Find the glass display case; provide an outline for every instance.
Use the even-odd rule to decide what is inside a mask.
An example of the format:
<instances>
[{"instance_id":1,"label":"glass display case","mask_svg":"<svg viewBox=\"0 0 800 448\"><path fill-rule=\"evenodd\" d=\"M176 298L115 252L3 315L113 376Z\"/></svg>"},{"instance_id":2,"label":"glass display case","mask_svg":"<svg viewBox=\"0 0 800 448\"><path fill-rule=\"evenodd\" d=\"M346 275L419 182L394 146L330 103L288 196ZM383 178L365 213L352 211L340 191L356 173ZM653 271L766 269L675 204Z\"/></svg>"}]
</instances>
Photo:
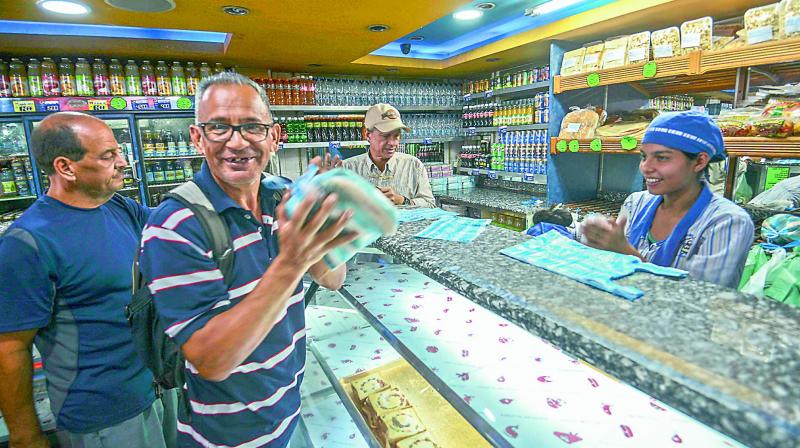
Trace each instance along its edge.
<instances>
[{"instance_id":1,"label":"glass display case","mask_svg":"<svg viewBox=\"0 0 800 448\"><path fill-rule=\"evenodd\" d=\"M308 360L302 389L303 407L299 438L308 446L406 447L428 436L440 447L507 447L562 446L580 442L595 447L650 446L736 447L742 445L679 411L611 377L405 265L393 262L391 257L380 254L360 254L348 266L348 277L342 290L318 292L307 307Z\"/></svg>"},{"instance_id":2,"label":"glass display case","mask_svg":"<svg viewBox=\"0 0 800 448\"><path fill-rule=\"evenodd\" d=\"M0 119L0 233L30 205L38 197L34 179L33 162L30 158L23 120Z\"/></svg>"},{"instance_id":3,"label":"glass display case","mask_svg":"<svg viewBox=\"0 0 800 448\"><path fill-rule=\"evenodd\" d=\"M189 135L189 126L195 121L192 115L182 114L156 117L136 117L136 126L143 165L144 181L149 206L155 207L162 201L163 196L173 188L193 178L195 172L199 171L204 156L198 154Z\"/></svg>"}]
</instances>

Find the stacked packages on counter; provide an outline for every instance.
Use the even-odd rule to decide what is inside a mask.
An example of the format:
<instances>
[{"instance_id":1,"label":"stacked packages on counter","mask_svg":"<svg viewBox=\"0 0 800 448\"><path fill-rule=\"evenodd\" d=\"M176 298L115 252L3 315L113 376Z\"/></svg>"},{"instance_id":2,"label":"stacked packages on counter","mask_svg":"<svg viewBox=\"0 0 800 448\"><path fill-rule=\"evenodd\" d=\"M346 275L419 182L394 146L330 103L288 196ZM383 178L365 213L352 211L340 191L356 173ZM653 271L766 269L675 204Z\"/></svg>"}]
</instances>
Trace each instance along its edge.
<instances>
[{"instance_id":1,"label":"stacked packages on counter","mask_svg":"<svg viewBox=\"0 0 800 448\"><path fill-rule=\"evenodd\" d=\"M622 66L684 55L696 51L707 51L741 47L776 40L800 37L800 0L784 0L778 3L749 9L744 16L744 27L732 32L728 25L715 29L713 17L704 17L687 21L680 25L654 31L645 31L627 36L617 36L601 41L588 43L580 48L566 52L563 57L560 72L562 76L573 75Z\"/></svg>"},{"instance_id":2,"label":"stacked packages on counter","mask_svg":"<svg viewBox=\"0 0 800 448\"><path fill-rule=\"evenodd\" d=\"M765 108L753 107L741 108L728 111L723 111L717 119L717 123L725 137L753 137L784 138L792 136L800 136L800 101L794 100L776 100L769 101Z\"/></svg>"}]
</instances>

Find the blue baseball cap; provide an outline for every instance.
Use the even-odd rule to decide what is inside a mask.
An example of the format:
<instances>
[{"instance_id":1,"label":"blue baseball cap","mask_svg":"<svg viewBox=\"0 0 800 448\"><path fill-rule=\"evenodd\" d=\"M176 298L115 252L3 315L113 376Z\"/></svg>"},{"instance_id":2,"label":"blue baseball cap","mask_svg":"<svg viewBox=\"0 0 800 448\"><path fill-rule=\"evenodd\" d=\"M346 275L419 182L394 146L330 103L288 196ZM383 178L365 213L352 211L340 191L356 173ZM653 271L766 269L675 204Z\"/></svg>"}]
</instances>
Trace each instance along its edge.
<instances>
[{"instance_id":1,"label":"blue baseball cap","mask_svg":"<svg viewBox=\"0 0 800 448\"><path fill-rule=\"evenodd\" d=\"M707 114L694 111L664 113L655 118L647 128L642 143L646 144L651 143L661 145L690 154L697 154L704 152L709 154L711 161L718 161L725 160L727 156L724 147L724 142L722 134L718 126Z\"/></svg>"}]
</instances>

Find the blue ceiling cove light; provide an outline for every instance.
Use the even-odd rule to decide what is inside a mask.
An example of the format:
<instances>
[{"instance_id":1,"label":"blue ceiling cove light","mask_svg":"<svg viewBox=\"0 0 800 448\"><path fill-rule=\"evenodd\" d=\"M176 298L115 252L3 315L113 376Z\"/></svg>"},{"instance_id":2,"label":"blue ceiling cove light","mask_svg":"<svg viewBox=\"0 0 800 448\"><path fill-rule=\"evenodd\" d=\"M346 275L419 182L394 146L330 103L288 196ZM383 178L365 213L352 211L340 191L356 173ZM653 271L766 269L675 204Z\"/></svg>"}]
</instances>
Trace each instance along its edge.
<instances>
[{"instance_id":1,"label":"blue ceiling cove light","mask_svg":"<svg viewBox=\"0 0 800 448\"><path fill-rule=\"evenodd\" d=\"M223 44L227 38L227 33L189 30L165 29L116 26L55 23L19 21L0 20L0 34L50 35L88 37L100 37L182 41Z\"/></svg>"},{"instance_id":2,"label":"blue ceiling cove light","mask_svg":"<svg viewBox=\"0 0 800 448\"><path fill-rule=\"evenodd\" d=\"M517 34L528 31L611 3L615 0L508 0L495 2L496 7L482 10L470 9L461 11L471 11L484 12L479 20L464 21L455 19L453 15L447 15L407 35L372 52L370 55L411 58L429 60L444 60ZM411 48L408 54L403 54L399 44L410 44ZM532 16L525 16L526 9L536 9L536 14ZM423 42L415 41L410 38L421 35L426 37Z\"/></svg>"}]
</instances>

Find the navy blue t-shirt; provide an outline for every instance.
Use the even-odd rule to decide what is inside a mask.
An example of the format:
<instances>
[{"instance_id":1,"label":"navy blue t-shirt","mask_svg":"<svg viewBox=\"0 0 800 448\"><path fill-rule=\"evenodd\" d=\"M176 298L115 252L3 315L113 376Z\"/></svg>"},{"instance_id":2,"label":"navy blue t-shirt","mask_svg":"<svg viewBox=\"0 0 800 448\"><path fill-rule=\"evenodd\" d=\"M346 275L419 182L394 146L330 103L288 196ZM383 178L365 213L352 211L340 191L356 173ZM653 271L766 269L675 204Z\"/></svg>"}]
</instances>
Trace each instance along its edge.
<instances>
[{"instance_id":1,"label":"navy blue t-shirt","mask_svg":"<svg viewBox=\"0 0 800 448\"><path fill-rule=\"evenodd\" d=\"M150 211L130 199L116 195L99 208L87 209L72 207L48 196L40 197L0 238L0 333L39 329L34 341L42 356L52 410L58 427L77 433L91 432L114 425L138 415L154 402L153 378L136 353L123 309L131 297L131 269L143 226Z\"/></svg>"}]
</instances>

